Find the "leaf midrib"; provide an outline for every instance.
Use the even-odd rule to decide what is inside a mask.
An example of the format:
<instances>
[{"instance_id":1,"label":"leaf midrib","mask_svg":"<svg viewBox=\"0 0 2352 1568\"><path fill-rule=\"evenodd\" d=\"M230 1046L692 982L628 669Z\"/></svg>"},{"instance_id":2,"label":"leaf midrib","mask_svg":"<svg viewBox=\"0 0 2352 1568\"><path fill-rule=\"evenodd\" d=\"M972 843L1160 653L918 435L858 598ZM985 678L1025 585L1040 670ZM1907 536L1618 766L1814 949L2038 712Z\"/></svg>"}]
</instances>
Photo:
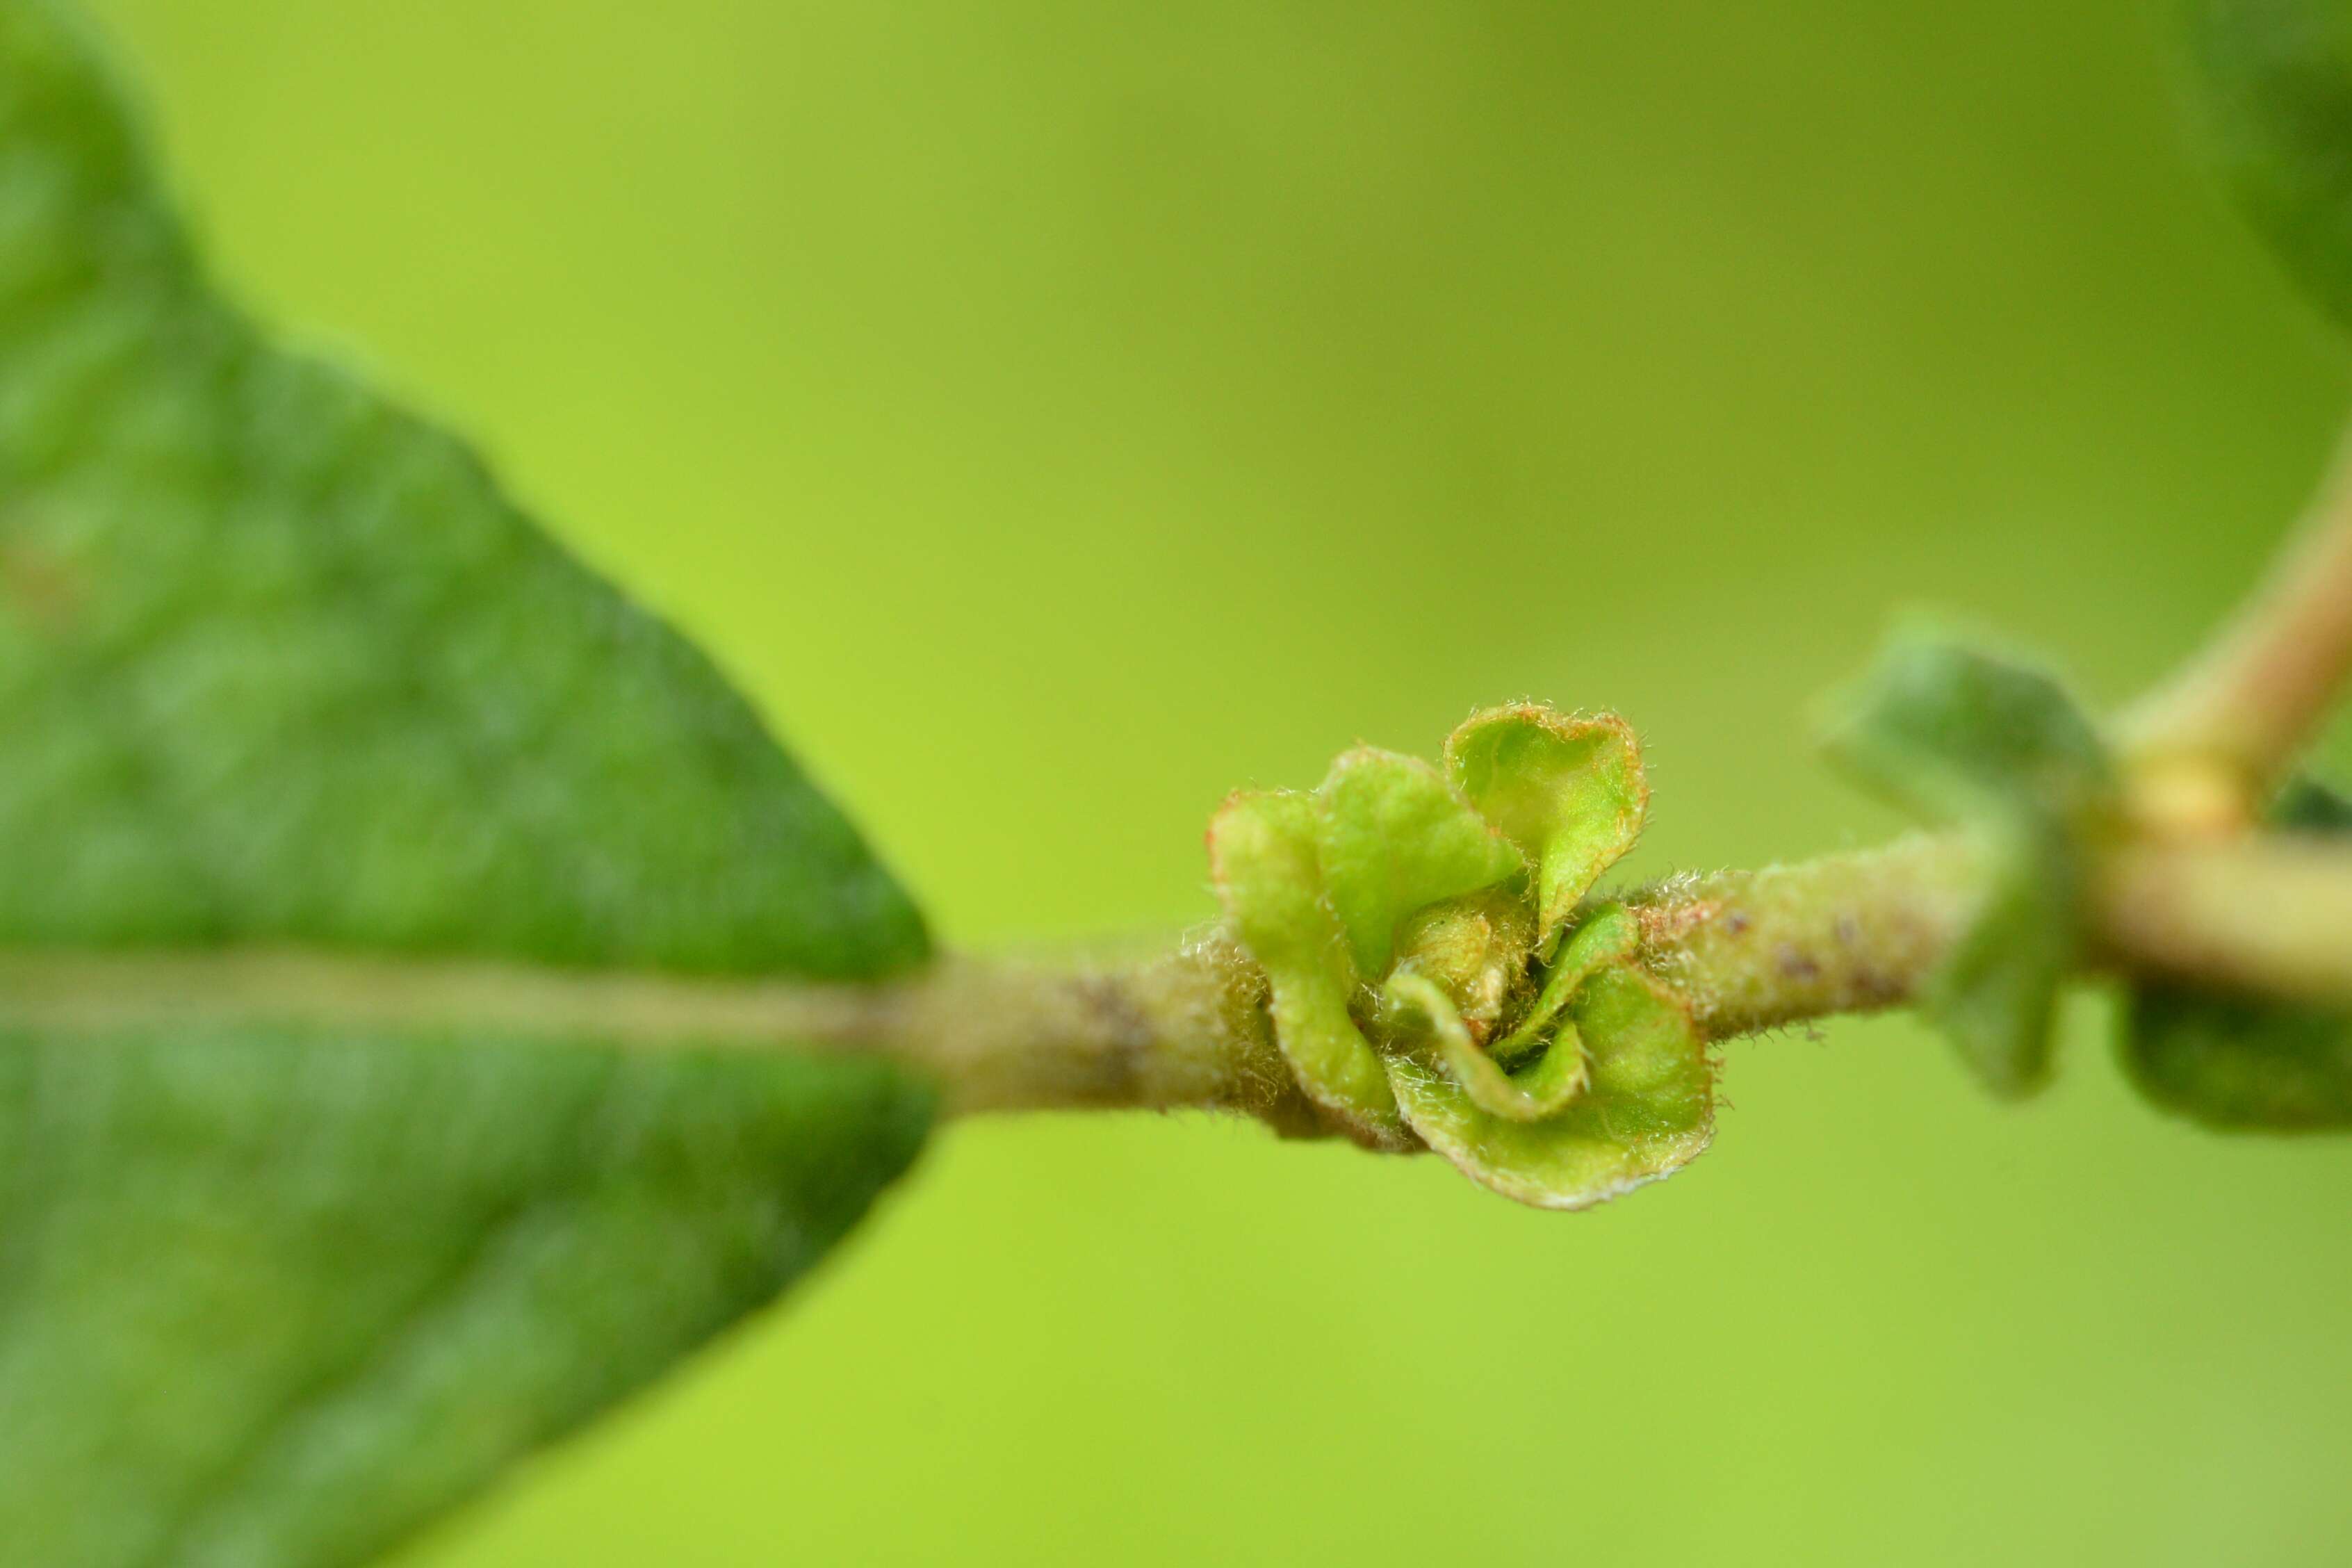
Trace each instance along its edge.
<instances>
[{"instance_id":1,"label":"leaf midrib","mask_svg":"<svg viewBox=\"0 0 2352 1568\"><path fill-rule=\"evenodd\" d=\"M548 1037L648 1048L683 1046L756 1048L797 1046L873 1048L890 1040L905 993L901 987L765 978L700 977L640 971L593 971L458 957L358 954L283 946L107 950L62 947L0 949L0 1027L99 1037L167 1028L275 1026L328 1031Z\"/></svg>"}]
</instances>

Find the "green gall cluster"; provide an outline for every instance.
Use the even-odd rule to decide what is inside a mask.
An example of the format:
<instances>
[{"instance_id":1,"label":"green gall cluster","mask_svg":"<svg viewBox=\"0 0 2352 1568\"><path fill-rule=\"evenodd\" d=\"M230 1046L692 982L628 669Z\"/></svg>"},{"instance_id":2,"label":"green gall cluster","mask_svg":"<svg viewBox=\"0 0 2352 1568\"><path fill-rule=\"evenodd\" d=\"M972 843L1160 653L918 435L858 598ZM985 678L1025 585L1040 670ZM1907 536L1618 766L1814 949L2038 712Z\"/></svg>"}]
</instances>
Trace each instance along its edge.
<instances>
[{"instance_id":1,"label":"green gall cluster","mask_svg":"<svg viewBox=\"0 0 2352 1568\"><path fill-rule=\"evenodd\" d=\"M1302 1089L1335 1125L1373 1148L1433 1148L1485 1186L1539 1207L1578 1209L1670 1173L1704 1150L1712 1133L1714 1065L1685 999L1638 964L1639 926L1622 904L1586 902L1597 879L1632 847L1644 822L1648 794L1634 734L1615 716L1570 717L1533 704L1477 712L1449 737L1443 766L1368 747L1342 754L1317 790L1238 794L1219 811L1208 836L1215 879L1232 933L1266 974L1276 1040Z\"/></svg>"}]
</instances>

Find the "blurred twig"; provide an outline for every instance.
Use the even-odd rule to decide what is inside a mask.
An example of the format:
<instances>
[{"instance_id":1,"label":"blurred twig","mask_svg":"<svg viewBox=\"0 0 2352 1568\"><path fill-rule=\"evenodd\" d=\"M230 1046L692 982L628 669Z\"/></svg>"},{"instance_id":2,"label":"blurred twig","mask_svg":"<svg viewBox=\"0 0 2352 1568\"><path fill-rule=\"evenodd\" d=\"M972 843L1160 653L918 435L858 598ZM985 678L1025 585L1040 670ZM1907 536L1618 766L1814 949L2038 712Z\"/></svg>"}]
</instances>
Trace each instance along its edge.
<instances>
[{"instance_id":1,"label":"blurred twig","mask_svg":"<svg viewBox=\"0 0 2352 1568\"><path fill-rule=\"evenodd\" d=\"M2306 516L2304 529L2218 637L2173 677L2124 715L2118 731L2133 764L2135 805L2144 826L2161 831L2231 831L2251 826L2261 802L2314 734L2352 667L2352 437L2347 437Z\"/></svg>"}]
</instances>

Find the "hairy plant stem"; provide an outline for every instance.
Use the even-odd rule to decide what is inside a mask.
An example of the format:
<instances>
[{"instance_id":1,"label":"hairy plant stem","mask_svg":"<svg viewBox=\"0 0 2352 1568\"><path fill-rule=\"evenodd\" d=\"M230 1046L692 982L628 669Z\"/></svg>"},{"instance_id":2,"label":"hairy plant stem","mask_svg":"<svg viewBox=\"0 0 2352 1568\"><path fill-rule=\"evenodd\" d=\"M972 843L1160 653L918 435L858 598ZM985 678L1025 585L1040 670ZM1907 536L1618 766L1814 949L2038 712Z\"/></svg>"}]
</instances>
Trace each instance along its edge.
<instances>
[{"instance_id":1,"label":"hairy plant stem","mask_svg":"<svg viewBox=\"0 0 2352 1568\"><path fill-rule=\"evenodd\" d=\"M1146 963L1065 973L970 965L961 979L951 972L917 1015L943 1026L925 1043L905 1042L960 1088L954 1099L968 1109L1116 1104L1221 1108L1254 1113L1294 1133L1318 1126L1275 1047L1257 971L1228 940L1212 932ZM1671 879L1622 895L1643 931L1641 963L1684 994L1706 1037L1719 1041L1798 1022L1911 1005L1967 927L1986 890L1991 862L1975 838L1952 833L1911 835L1873 848L1764 868ZM2126 976L2154 977L2352 1005L2352 850L2279 837L2223 842L2140 843L2120 847L2095 862L2088 892L2086 968ZM1043 1037L1024 1034L1014 1016L1033 1007L1056 1022ZM990 1002L1013 1004L994 1023L982 1022Z\"/></svg>"},{"instance_id":2,"label":"hairy plant stem","mask_svg":"<svg viewBox=\"0 0 2352 1568\"><path fill-rule=\"evenodd\" d=\"M1209 1108L1252 1114L1291 1134L1322 1130L1275 1045L1260 973L1230 940L1211 928L1151 958L1100 962L948 959L915 977L867 986L583 973L471 961L342 955L307 950L114 952L21 950L0 955L0 1027L101 1037L149 1030L262 1026L336 1034L394 1032L599 1041L644 1048L837 1050L887 1057L936 1079L954 1112L1055 1108ZM1640 961L1686 996L1706 1035L1717 1040L1823 1016L1909 1003L1966 924L1984 886L1984 858L1966 836L1918 834L1877 847L1764 868L1676 878L1624 894L1644 934ZM2094 879L2092 945L2100 966L2352 1001L2352 853L2252 839L2242 844L2150 846L2118 852Z\"/></svg>"},{"instance_id":3,"label":"hairy plant stem","mask_svg":"<svg viewBox=\"0 0 2352 1568\"><path fill-rule=\"evenodd\" d=\"M1985 886L1983 862L1977 846L1965 836L1918 834L1879 847L1752 870L1673 879L1636 892L1629 900L1644 931L1643 963L1685 994L1704 1033L1717 1040L1835 1014L1872 1011L1909 1002L1964 927Z\"/></svg>"}]
</instances>

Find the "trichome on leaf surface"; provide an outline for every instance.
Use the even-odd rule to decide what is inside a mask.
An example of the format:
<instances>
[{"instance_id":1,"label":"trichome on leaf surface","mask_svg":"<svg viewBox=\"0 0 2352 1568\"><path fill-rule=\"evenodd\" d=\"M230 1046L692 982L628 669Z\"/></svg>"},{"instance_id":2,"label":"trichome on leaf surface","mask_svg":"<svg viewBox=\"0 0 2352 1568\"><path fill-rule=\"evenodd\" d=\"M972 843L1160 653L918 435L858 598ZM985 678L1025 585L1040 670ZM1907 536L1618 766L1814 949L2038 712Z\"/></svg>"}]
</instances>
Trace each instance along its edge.
<instances>
[{"instance_id":1,"label":"trichome on leaf surface","mask_svg":"<svg viewBox=\"0 0 2352 1568\"><path fill-rule=\"evenodd\" d=\"M2325 489L2304 541L2213 650L2118 721L2095 722L2032 663L1915 629L1833 710L1831 756L1923 822L1895 844L1814 861L1604 889L1650 808L1637 741L1622 719L1521 703L1473 713L1433 763L1360 748L1313 790L1234 795L1208 839L1223 918L1140 963L1055 968L933 954L912 902L701 656L574 562L509 504L467 451L339 372L274 346L205 277L82 27L53 0L0 0L0 1551L44 1565L361 1563L645 1382L794 1280L909 1166L936 1113L1007 1107L1218 1107L1381 1150L1436 1150L1482 1184L1538 1205L1575 1209L1670 1173L1706 1146L1721 1040L1832 1013L1912 1005L1941 1026L1990 1091L2021 1097L2047 1079L2053 1003L2083 977L2124 988L2123 1063L2153 1102L2221 1128L2314 1129L2352 1122L2352 811L2292 767L2352 659L2352 480ZM2294 269L2343 314L2352 244L2352 6L2316 0L2213 0L2196 25L2225 169Z\"/></svg>"}]
</instances>

